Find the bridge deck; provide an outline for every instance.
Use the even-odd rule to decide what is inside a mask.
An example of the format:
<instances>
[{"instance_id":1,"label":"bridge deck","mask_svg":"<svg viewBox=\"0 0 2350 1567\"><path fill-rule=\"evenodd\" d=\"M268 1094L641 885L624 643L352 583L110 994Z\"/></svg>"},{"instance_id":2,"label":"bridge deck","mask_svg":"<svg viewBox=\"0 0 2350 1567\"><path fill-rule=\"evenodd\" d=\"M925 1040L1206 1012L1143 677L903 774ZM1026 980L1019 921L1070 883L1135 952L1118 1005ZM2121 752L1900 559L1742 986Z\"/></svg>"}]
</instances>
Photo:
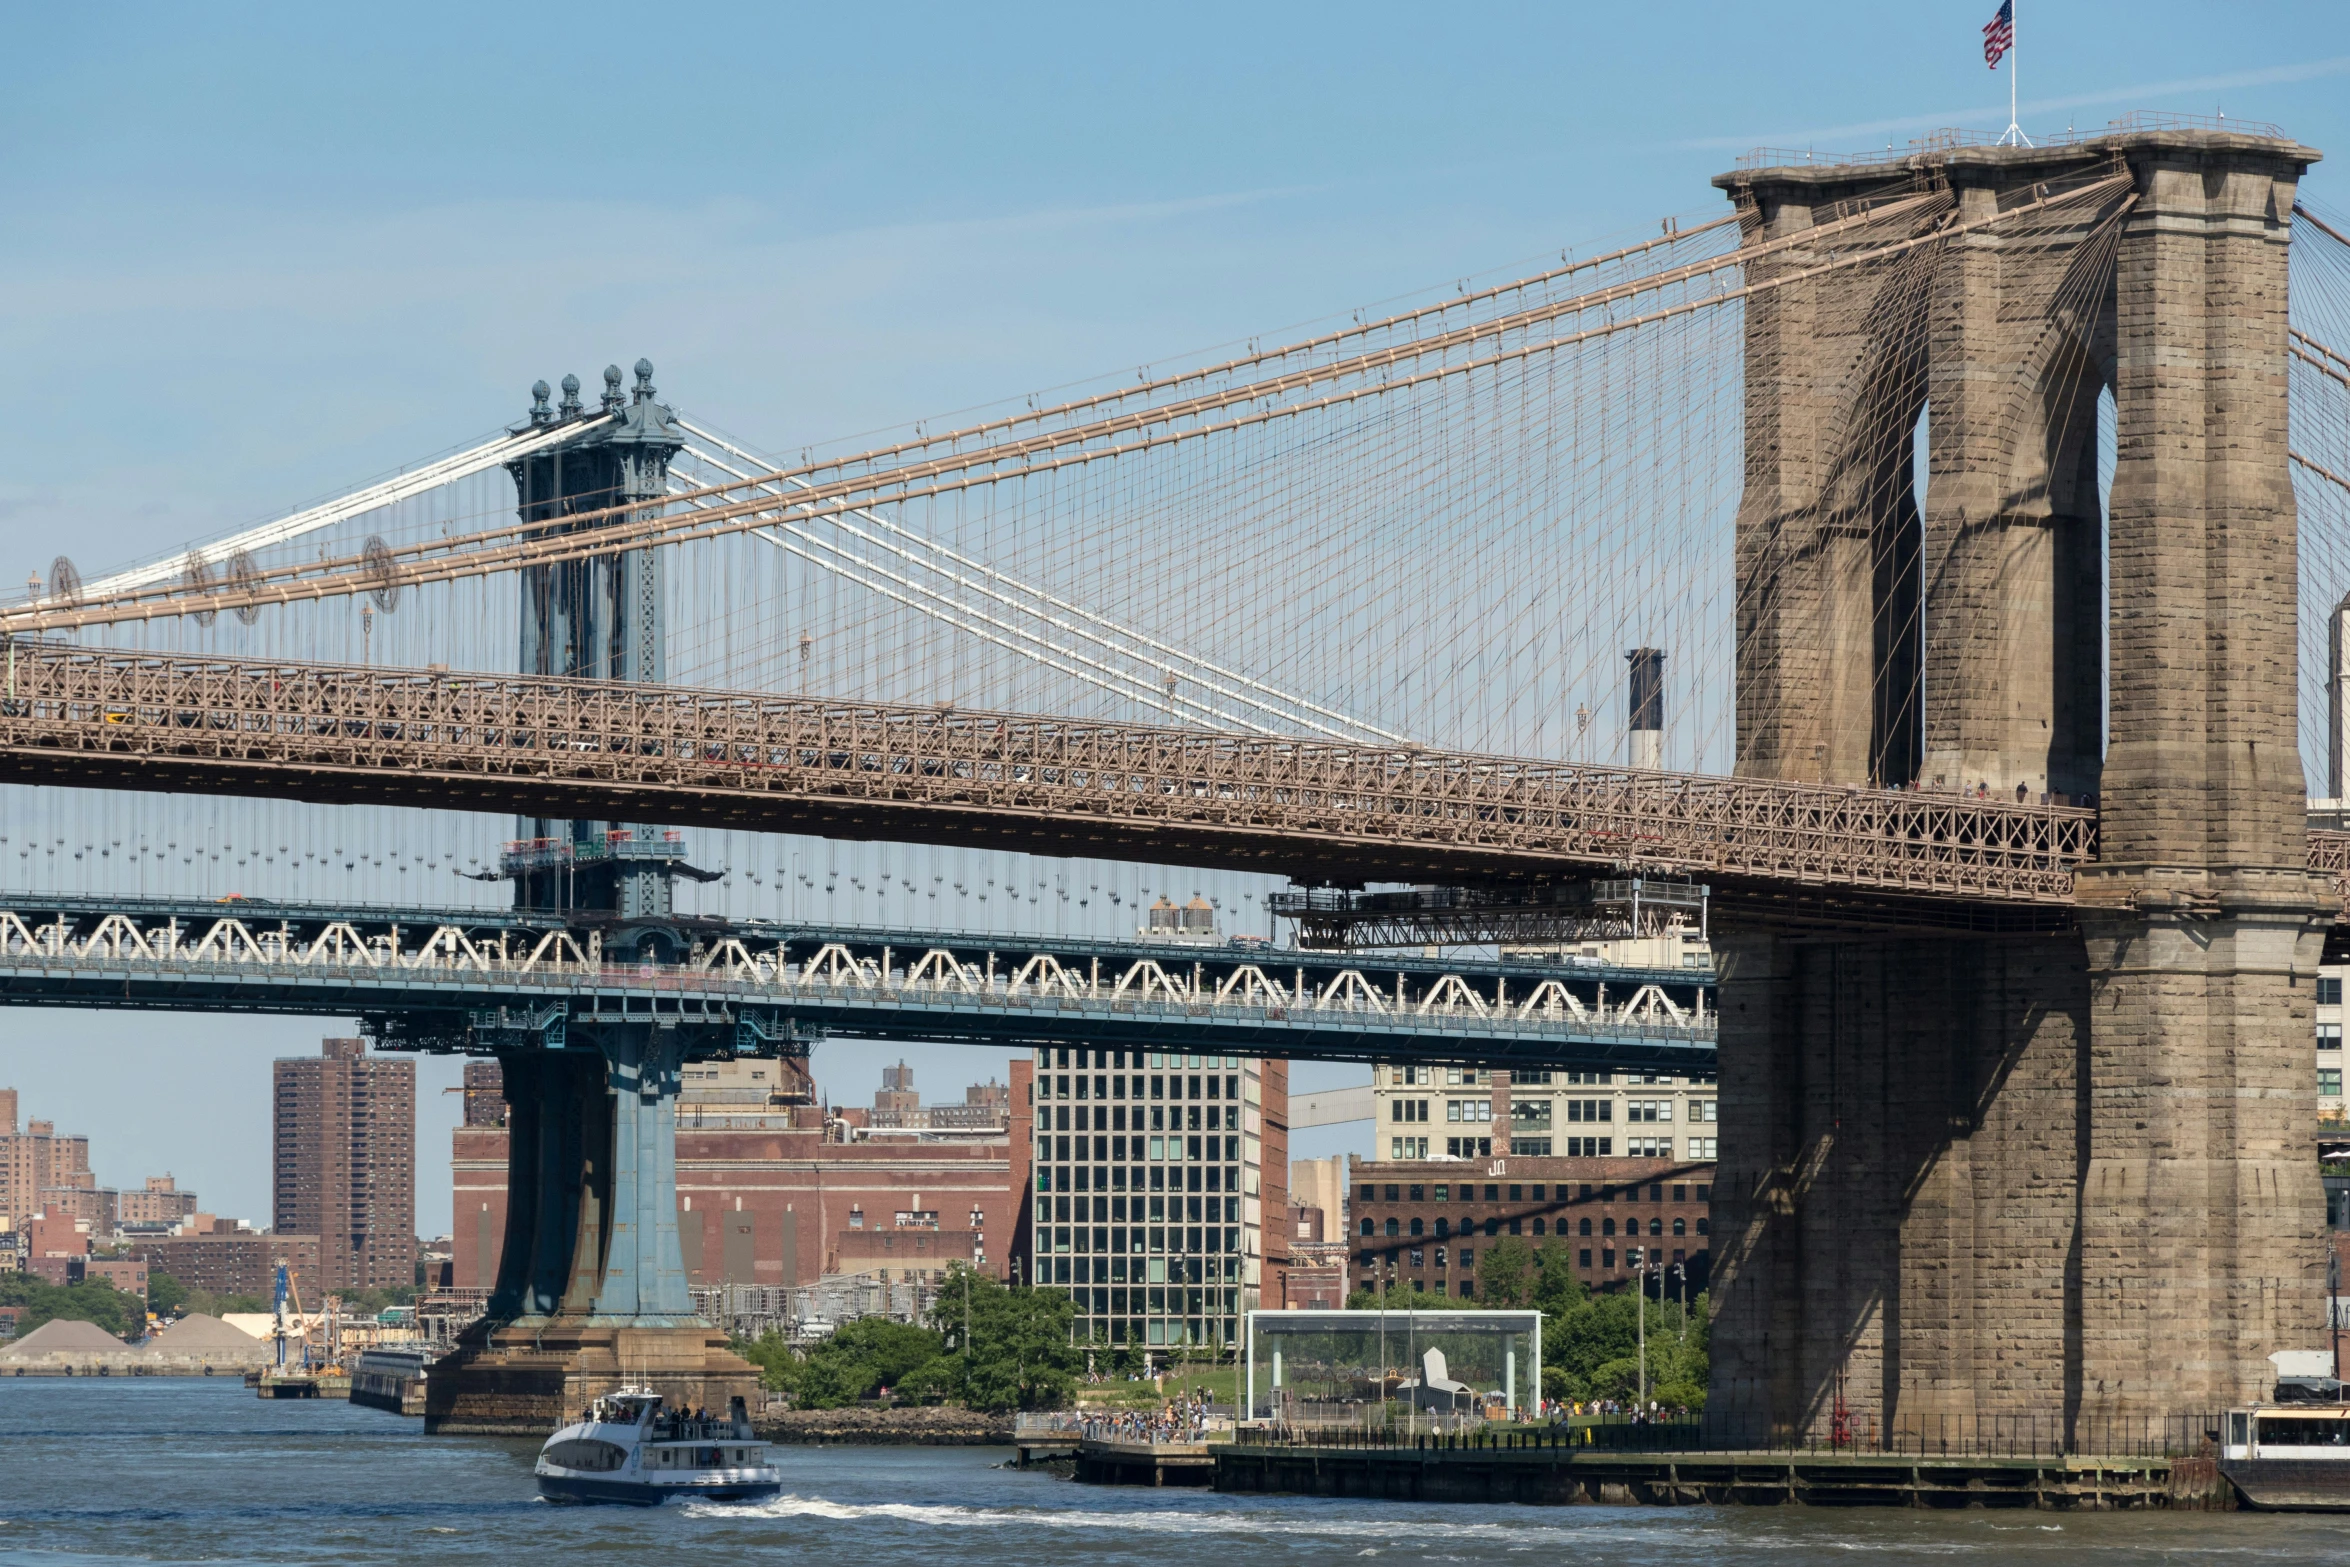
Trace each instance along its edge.
<instances>
[{"instance_id":1,"label":"bridge deck","mask_svg":"<svg viewBox=\"0 0 2350 1567\"><path fill-rule=\"evenodd\" d=\"M13 642L0 718L0 780L619 819L969 845L1287 873L1302 879L1485 881L1556 877L1602 867L1707 877L1734 907L1740 893L1777 900L1792 888L1945 906L2060 910L2071 902L2074 869L2095 856L2095 813L2061 806L1587 766L1506 757L1167 727L598 682L148 654Z\"/></svg>"},{"instance_id":2,"label":"bridge deck","mask_svg":"<svg viewBox=\"0 0 2350 1567\"><path fill-rule=\"evenodd\" d=\"M655 1021L694 1029L713 1048L792 1048L825 1036L1026 1044L1067 1041L1335 1060L1487 1060L1537 1066L1711 1070L1715 1040L1706 976L1687 972L1390 959L1368 972L1357 958L1246 947L961 937L915 931L850 931L708 920L677 922L692 945L671 962L606 950L602 928L506 910L387 911L239 901L223 903L0 896L0 1004L363 1016L386 1019L385 1042L456 1050L569 1021Z\"/></svg>"}]
</instances>

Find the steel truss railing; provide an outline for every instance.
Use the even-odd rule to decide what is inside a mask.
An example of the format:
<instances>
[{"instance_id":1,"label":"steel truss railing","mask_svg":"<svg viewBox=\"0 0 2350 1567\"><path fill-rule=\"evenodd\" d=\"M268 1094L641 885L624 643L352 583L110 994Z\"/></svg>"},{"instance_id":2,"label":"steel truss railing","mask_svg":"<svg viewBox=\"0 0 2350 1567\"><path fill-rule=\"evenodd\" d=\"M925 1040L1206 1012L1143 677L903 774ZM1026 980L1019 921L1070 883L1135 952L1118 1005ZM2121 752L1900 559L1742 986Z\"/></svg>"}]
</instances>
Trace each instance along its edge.
<instances>
[{"instance_id":1,"label":"steel truss railing","mask_svg":"<svg viewBox=\"0 0 2350 1567\"><path fill-rule=\"evenodd\" d=\"M2328 829L2311 829L2308 833L2308 856L2307 867L2310 871L2328 874L2333 878L2337 894L2342 897L2346 907L2350 907L2350 830Z\"/></svg>"},{"instance_id":2,"label":"steel truss railing","mask_svg":"<svg viewBox=\"0 0 2350 1567\"><path fill-rule=\"evenodd\" d=\"M1390 985L1362 970L1232 960L1188 961L1179 953L1100 960L1009 944L976 960L968 948L880 946L831 939L795 958L789 939L741 933L703 944L673 964L606 955L600 930L486 930L476 923L322 916L294 906L189 918L134 909L53 911L32 903L0 907L0 1000L153 1007L161 995L193 1009L321 1011L590 997L651 997L674 1003L782 1009L847 1033L934 1029L950 1016L993 1015L981 1033L1076 1037L1105 1023L1211 1036L1239 1027L1266 1039L1327 1034L1425 1035L1456 1050L1496 1049L1515 1061L1641 1047L1710 1057L1716 1030L1700 991L1693 1007L1676 1001L1660 982L1626 986L1620 998L1578 996L1579 975L1398 972Z\"/></svg>"},{"instance_id":3,"label":"steel truss railing","mask_svg":"<svg viewBox=\"0 0 2350 1567\"><path fill-rule=\"evenodd\" d=\"M2094 812L1950 796L1606 768L1466 753L1009 714L582 681L151 654L19 641L9 645L0 715L0 780L594 816L633 816L683 824L814 831L853 825L857 835L1318 871L1336 865L1395 878L1441 870L1466 880L1610 867L1877 893L2028 905L2070 902L2074 869L2095 855Z\"/></svg>"}]
</instances>

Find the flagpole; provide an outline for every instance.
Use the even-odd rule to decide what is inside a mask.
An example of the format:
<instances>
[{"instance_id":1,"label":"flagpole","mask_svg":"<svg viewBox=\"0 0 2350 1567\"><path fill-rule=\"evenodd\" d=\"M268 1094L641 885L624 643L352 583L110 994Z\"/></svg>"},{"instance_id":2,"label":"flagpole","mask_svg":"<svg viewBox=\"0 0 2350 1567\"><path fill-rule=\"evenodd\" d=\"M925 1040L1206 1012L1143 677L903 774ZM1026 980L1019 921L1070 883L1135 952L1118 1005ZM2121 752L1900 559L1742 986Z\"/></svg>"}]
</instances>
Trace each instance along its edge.
<instances>
[{"instance_id":1,"label":"flagpole","mask_svg":"<svg viewBox=\"0 0 2350 1567\"><path fill-rule=\"evenodd\" d=\"M2007 0L2003 8L2007 23L2008 39L2005 60L2009 67L2011 112L2009 125L1998 144L2028 147L2034 145L2021 130L2018 115L2018 75L2020 67L2020 31L2017 20L2017 0Z\"/></svg>"}]
</instances>

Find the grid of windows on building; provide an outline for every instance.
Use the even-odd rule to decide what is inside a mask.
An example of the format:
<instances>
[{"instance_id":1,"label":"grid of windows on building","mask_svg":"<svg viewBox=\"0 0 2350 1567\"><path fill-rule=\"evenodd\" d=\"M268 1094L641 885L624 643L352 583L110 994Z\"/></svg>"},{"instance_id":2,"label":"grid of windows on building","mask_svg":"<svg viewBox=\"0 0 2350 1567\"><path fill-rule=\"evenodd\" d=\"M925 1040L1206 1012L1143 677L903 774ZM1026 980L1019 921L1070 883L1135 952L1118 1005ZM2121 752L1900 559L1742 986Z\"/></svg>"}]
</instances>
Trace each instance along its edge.
<instances>
[{"instance_id":1,"label":"grid of windows on building","mask_svg":"<svg viewBox=\"0 0 2350 1567\"><path fill-rule=\"evenodd\" d=\"M1701 1291L1710 1276L1710 1214L1714 1169L1709 1162L1651 1159L1638 1163L1617 1159L1497 1158L1475 1173L1446 1162L1355 1161L1351 1162L1352 1282L1359 1289L1409 1288L1461 1298L1478 1297L1480 1258L1490 1262L1493 1244L1515 1236L1527 1247L1564 1246L1579 1274L1598 1287L1620 1284L1638 1266L1667 1270L1671 1284Z\"/></svg>"},{"instance_id":2,"label":"grid of windows on building","mask_svg":"<svg viewBox=\"0 0 2350 1567\"><path fill-rule=\"evenodd\" d=\"M2320 1122L2339 1124L2344 1116L2343 1081L2343 1017L2342 994L2343 966L2322 966L2315 987L2315 1039L2317 1088Z\"/></svg>"},{"instance_id":3,"label":"grid of windows on building","mask_svg":"<svg viewBox=\"0 0 2350 1567\"><path fill-rule=\"evenodd\" d=\"M1265 1274L1267 1229L1263 1222L1268 1184L1274 1185L1286 1212L1286 1106L1285 1073L1253 1059L1075 1047L1040 1047L1036 1053L1028 1274L1035 1284L1067 1289L1078 1308L1074 1331L1081 1341L1160 1348L1234 1345L1246 1312L1257 1307Z\"/></svg>"},{"instance_id":4,"label":"grid of windows on building","mask_svg":"<svg viewBox=\"0 0 2350 1567\"><path fill-rule=\"evenodd\" d=\"M1492 1069L1476 1065L1378 1064L1374 1066L1374 1160L1407 1161L1437 1158L1544 1157L1714 1160L1718 1154L1718 1092L1713 1072L1672 1075L1655 1072Z\"/></svg>"}]
</instances>

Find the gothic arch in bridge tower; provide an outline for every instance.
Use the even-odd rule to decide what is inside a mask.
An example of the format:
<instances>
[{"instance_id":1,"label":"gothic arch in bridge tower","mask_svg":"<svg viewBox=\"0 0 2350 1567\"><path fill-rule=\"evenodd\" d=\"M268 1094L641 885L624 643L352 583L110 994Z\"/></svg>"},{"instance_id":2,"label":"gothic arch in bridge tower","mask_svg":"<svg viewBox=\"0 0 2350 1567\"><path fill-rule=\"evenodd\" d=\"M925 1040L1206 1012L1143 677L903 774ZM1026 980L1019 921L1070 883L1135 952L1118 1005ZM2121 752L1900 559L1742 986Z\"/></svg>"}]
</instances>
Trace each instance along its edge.
<instances>
[{"instance_id":1,"label":"gothic arch in bridge tower","mask_svg":"<svg viewBox=\"0 0 2350 1567\"><path fill-rule=\"evenodd\" d=\"M2018 188L1994 165L1808 166L1724 176L1750 236L1792 241L1894 200L1918 202L1911 239L1855 261L1832 236L1814 249L1795 244L1755 263L1746 330L1746 486L1737 522L1739 772L1799 781L2086 796L2095 792L2100 750L2102 556L2095 477L2097 392L2111 380L2116 240L2131 198L2108 167L2074 157L2063 177ZM1924 419L1926 496L1917 494L1917 432Z\"/></svg>"}]
</instances>

